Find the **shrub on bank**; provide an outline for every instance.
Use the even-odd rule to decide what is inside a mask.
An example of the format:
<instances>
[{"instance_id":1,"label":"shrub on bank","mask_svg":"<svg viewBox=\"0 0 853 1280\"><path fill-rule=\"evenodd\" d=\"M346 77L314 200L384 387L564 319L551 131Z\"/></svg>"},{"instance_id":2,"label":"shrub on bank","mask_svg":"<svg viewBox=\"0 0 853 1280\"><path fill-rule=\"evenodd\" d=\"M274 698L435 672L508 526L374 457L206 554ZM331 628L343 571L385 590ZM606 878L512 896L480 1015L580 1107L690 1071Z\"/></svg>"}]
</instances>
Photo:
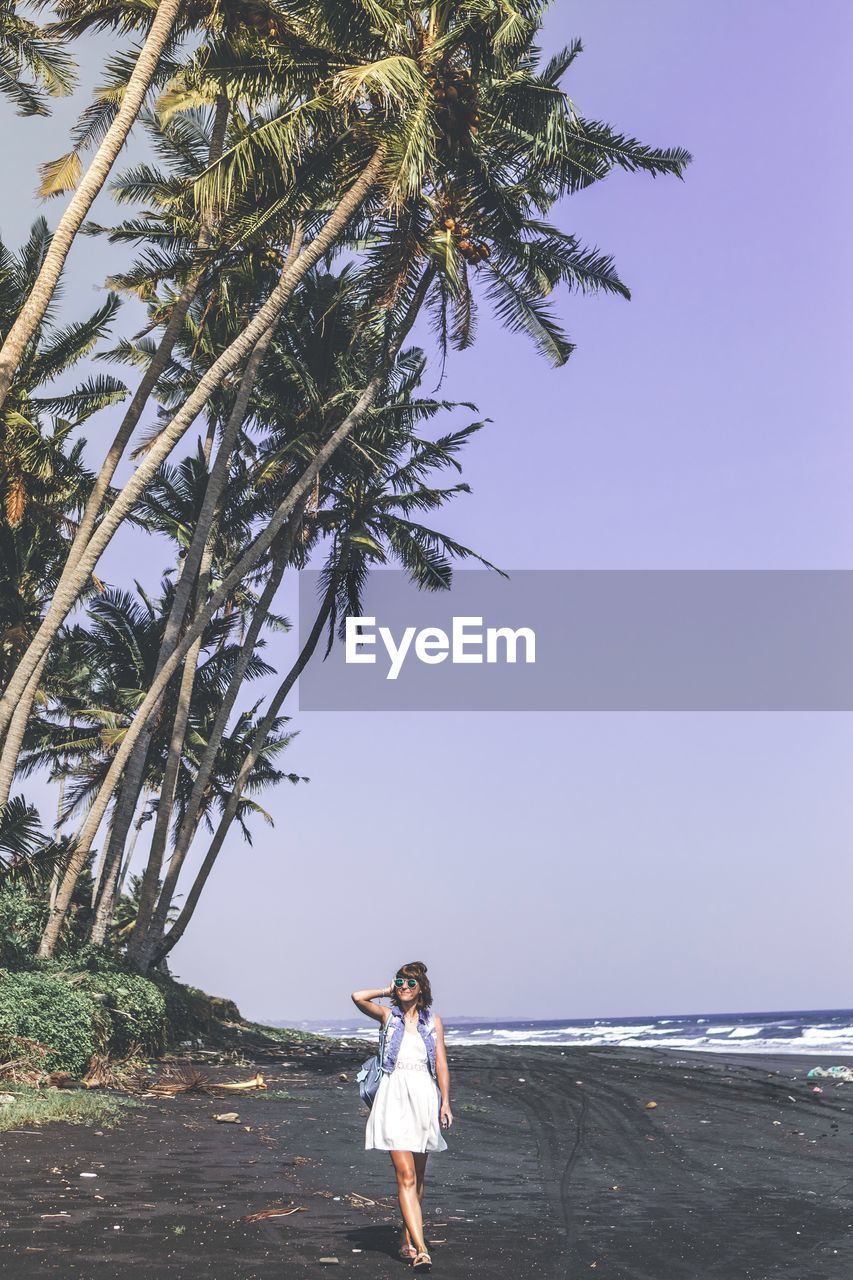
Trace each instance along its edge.
<instances>
[{"instance_id":1,"label":"shrub on bank","mask_svg":"<svg viewBox=\"0 0 853 1280\"><path fill-rule=\"evenodd\" d=\"M120 1059L137 1046L145 1053L156 1054L162 1051L168 1040L166 1002L155 984L138 975L105 967L99 972L63 972L50 969L20 972L0 972L0 1062L16 1057L14 1038L23 1038L44 1044L50 1051L43 1064L45 1071L64 1070L77 1077L84 1075L95 1051Z\"/></svg>"},{"instance_id":2,"label":"shrub on bank","mask_svg":"<svg viewBox=\"0 0 853 1280\"><path fill-rule=\"evenodd\" d=\"M47 1046L50 1052L43 1062L45 1071L64 1070L76 1075L83 1075L104 1031L104 1019L90 994L56 974L33 972L7 973L0 974L0 1060L14 1055L14 1038L23 1037ZM9 1048L4 1051L4 1042Z\"/></svg>"},{"instance_id":3,"label":"shrub on bank","mask_svg":"<svg viewBox=\"0 0 853 1280\"><path fill-rule=\"evenodd\" d=\"M85 978L85 989L104 998L103 1003L111 1024L108 1047L111 1055L121 1057L137 1046L145 1053L155 1055L165 1048L167 1037L166 1001L154 983L138 975L117 970L94 974Z\"/></svg>"},{"instance_id":4,"label":"shrub on bank","mask_svg":"<svg viewBox=\"0 0 853 1280\"><path fill-rule=\"evenodd\" d=\"M46 905L22 886L7 886L0 893L0 968L19 969L30 968L37 947L44 928L46 917Z\"/></svg>"}]
</instances>

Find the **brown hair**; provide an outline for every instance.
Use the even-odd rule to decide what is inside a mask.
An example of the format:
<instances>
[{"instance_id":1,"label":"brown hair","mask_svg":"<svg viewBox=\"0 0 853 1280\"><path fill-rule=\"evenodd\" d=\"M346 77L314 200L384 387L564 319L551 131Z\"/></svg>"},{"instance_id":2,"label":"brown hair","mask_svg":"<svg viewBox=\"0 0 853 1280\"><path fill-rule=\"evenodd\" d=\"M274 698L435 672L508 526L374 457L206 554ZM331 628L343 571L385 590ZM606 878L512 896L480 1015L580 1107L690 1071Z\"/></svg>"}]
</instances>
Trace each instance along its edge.
<instances>
[{"instance_id":1,"label":"brown hair","mask_svg":"<svg viewBox=\"0 0 853 1280\"><path fill-rule=\"evenodd\" d=\"M417 1008L426 1010L432 1005L432 995L430 983L427 974L427 967L421 961L415 961L402 966L397 970L396 977L417 979L420 988L417 999ZM395 990L392 994L392 1001L398 1008L402 1007Z\"/></svg>"}]
</instances>

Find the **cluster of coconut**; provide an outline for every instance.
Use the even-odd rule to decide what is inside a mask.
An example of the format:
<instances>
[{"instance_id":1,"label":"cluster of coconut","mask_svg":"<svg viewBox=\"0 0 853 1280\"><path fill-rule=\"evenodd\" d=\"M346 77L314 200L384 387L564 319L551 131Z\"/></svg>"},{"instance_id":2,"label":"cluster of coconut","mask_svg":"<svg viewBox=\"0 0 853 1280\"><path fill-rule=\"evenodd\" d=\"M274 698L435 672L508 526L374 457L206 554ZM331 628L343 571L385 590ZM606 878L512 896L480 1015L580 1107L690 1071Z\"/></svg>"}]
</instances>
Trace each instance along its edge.
<instances>
[{"instance_id":1,"label":"cluster of coconut","mask_svg":"<svg viewBox=\"0 0 853 1280\"><path fill-rule=\"evenodd\" d=\"M458 70L451 68L434 81L433 91L437 124L446 136L477 135L480 118L476 102L476 90L471 78L471 72L466 68Z\"/></svg>"},{"instance_id":2,"label":"cluster of coconut","mask_svg":"<svg viewBox=\"0 0 853 1280\"><path fill-rule=\"evenodd\" d=\"M265 35L270 40L278 39L279 30L272 11L264 6L248 3L243 6L242 15L242 20L245 25L255 31L262 39Z\"/></svg>"},{"instance_id":3,"label":"cluster of coconut","mask_svg":"<svg viewBox=\"0 0 853 1280\"><path fill-rule=\"evenodd\" d=\"M484 243L475 241L471 238L471 229L468 224L449 215L443 222L444 228L454 237L457 249L471 266L491 257L489 247Z\"/></svg>"}]
</instances>

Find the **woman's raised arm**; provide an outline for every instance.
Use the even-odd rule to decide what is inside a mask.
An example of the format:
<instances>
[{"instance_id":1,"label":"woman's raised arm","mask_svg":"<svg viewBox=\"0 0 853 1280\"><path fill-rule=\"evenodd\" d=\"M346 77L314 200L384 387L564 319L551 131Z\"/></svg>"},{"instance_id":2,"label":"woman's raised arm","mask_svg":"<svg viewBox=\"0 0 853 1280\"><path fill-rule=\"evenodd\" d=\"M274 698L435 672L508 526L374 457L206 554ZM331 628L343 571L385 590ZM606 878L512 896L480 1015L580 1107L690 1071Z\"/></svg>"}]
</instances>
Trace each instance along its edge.
<instances>
[{"instance_id":1,"label":"woman's raised arm","mask_svg":"<svg viewBox=\"0 0 853 1280\"><path fill-rule=\"evenodd\" d=\"M362 1013L383 1023L389 1011L387 1007L375 1003L376 999L383 997L390 997L393 991L393 983L389 983L384 989L367 989L353 992L350 997Z\"/></svg>"}]
</instances>

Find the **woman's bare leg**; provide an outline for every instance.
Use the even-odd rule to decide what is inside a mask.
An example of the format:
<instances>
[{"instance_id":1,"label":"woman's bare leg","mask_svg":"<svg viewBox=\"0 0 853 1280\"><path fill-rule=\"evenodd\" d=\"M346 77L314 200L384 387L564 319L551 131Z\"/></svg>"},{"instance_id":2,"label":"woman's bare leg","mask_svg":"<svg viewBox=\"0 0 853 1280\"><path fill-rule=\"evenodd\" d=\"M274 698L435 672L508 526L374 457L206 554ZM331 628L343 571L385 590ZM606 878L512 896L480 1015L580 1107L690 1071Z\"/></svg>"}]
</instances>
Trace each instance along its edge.
<instances>
[{"instance_id":1,"label":"woman's bare leg","mask_svg":"<svg viewBox=\"0 0 853 1280\"><path fill-rule=\"evenodd\" d=\"M419 1153L392 1151L390 1155L395 1171L397 1181L398 1197L406 1232L413 1247L419 1252L427 1252L423 1236L423 1225L415 1161ZM421 1175L421 1187L424 1182Z\"/></svg>"},{"instance_id":2,"label":"woman's bare leg","mask_svg":"<svg viewBox=\"0 0 853 1280\"><path fill-rule=\"evenodd\" d=\"M416 1181L416 1190L422 1213L422 1204L424 1192L426 1163L428 1158L428 1153L419 1153L412 1153L414 1162ZM405 1224L400 1237L400 1250L414 1249L414 1245Z\"/></svg>"}]
</instances>

